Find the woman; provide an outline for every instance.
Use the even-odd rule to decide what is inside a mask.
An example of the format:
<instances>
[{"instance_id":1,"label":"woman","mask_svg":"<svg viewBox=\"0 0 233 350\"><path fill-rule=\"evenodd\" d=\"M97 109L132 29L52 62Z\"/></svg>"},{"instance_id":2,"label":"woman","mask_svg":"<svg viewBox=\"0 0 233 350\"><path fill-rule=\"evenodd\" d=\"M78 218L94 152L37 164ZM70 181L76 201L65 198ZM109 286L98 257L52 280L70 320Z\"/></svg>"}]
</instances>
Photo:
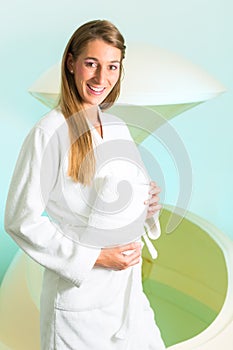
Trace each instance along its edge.
<instances>
[{"instance_id":1,"label":"woman","mask_svg":"<svg viewBox=\"0 0 233 350\"><path fill-rule=\"evenodd\" d=\"M5 224L6 230L22 249L45 268L41 299L41 349L46 350L91 350L124 350L160 350L165 348L148 302L142 290L140 265L141 261L141 244L137 238L143 233L137 233L131 241L128 236L118 247L107 243L101 247L98 241L99 230L88 232L96 197L96 184L102 189L103 179L114 179L108 174L117 172L112 161L106 161L111 164L110 168L99 160L111 146L101 150L101 144L116 145L119 138L127 142L133 142L125 124L117 118L102 112L114 103L120 92L120 82L125 51L124 39L116 27L108 21L97 20L86 23L76 30L68 43L63 56L62 69L61 96L59 106L50 112L35 125L24 142L15 170L10 188L6 207ZM147 216L145 226L150 234L159 236L159 225L155 219L160 208L157 195L160 189L151 181L149 199L145 198ZM135 167L130 165L127 175L131 174L136 177ZM91 237L89 241L85 241L86 237Z\"/></svg>"}]
</instances>

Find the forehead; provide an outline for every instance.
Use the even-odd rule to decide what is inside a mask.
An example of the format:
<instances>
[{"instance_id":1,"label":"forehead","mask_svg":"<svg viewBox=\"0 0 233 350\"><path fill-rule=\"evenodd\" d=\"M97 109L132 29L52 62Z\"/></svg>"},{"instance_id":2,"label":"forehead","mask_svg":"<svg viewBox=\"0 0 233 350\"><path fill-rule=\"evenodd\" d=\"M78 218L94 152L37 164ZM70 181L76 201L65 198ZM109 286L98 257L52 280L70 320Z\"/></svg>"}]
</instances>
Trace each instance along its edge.
<instances>
[{"instance_id":1,"label":"forehead","mask_svg":"<svg viewBox=\"0 0 233 350\"><path fill-rule=\"evenodd\" d=\"M80 56L78 57L86 58L91 57L89 58L94 58L100 61L106 61L110 62L115 61L120 61L121 59L121 50L111 45L100 39L96 39L89 42L88 43L82 51Z\"/></svg>"}]
</instances>

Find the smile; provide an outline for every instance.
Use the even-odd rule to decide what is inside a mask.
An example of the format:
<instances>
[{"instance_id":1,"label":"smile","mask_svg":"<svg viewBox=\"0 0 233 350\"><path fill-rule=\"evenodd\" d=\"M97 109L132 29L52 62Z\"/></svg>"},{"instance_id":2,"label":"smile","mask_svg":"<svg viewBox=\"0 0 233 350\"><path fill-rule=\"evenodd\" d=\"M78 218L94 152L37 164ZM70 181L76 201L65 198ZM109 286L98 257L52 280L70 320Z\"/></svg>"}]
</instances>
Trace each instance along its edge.
<instances>
[{"instance_id":1,"label":"smile","mask_svg":"<svg viewBox=\"0 0 233 350\"><path fill-rule=\"evenodd\" d=\"M87 83L88 88L93 92L97 94L101 94L105 89L105 87L95 87L88 84Z\"/></svg>"}]
</instances>

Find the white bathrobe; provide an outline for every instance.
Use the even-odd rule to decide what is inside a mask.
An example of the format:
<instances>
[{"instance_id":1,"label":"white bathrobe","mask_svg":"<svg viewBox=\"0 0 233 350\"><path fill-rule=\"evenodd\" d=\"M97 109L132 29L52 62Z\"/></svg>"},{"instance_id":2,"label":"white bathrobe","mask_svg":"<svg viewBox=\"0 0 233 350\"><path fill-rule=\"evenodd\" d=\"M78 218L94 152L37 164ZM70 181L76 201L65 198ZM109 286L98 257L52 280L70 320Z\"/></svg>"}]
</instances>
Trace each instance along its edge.
<instances>
[{"instance_id":1,"label":"white bathrobe","mask_svg":"<svg viewBox=\"0 0 233 350\"><path fill-rule=\"evenodd\" d=\"M67 176L68 152L70 143L67 124L60 111L57 109L50 112L35 125L24 142L16 165L8 196L5 217L5 229L25 252L45 268L41 299L41 349L46 350L158 350L165 349L159 330L154 321L154 314L142 289L141 276L141 264L119 271L93 266L100 252L102 241L96 240L92 232L87 231L90 224L98 228L98 222L104 218L92 209L96 199L96 187L91 186L87 187L74 182ZM120 119L99 111L103 132L103 140L94 128L92 134L97 157L106 153L103 144L118 144L119 139L133 142L127 127ZM101 190L101 180L108 179L116 164L104 159L95 178L96 182ZM144 225L150 238L157 238L160 233L158 218L145 219ZM139 239L144 233L139 221L138 233L131 237L131 229L125 241L119 234L119 240L106 242L106 246ZM113 223L113 232L108 224L104 233L117 233ZM146 241L152 254L156 254L146 235ZM88 233L89 240L85 241L85 233Z\"/></svg>"}]
</instances>

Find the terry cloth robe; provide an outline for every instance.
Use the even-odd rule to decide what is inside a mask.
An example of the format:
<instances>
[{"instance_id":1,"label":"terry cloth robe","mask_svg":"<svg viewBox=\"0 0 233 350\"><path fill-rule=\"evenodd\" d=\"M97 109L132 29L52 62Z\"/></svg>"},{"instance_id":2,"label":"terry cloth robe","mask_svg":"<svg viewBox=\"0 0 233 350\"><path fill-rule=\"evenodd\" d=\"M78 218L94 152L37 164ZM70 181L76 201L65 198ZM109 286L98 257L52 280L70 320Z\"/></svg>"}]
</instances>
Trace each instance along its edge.
<instances>
[{"instance_id":1,"label":"terry cloth robe","mask_svg":"<svg viewBox=\"0 0 233 350\"><path fill-rule=\"evenodd\" d=\"M100 253L102 241L94 236L90 226L98 233L99 223L103 218L97 203L102 198L101 206L106 199L104 191L108 190L111 177L115 173L114 154L105 159L106 150L117 148L110 145L118 145L119 140L133 142L127 127L120 119L99 111L103 132L103 139L94 128L92 133L97 161L97 170L92 186L84 186L79 183L75 183L67 176L68 154L70 143L67 123L58 108L50 112L35 125L25 140L18 159L9 190L5 214L5 229L25 252L45 268L41 296L41 350L50 350L160 350L165 349L159 330L154 320L154 314L142 289L141 276L141 264L119 271L93 266ZM145 220L144 225L140 223L146 211L140 210L138 231L131 237L130 230L126 231L126 240L120 234L124 226L119 228L119 241L107 240L106 247L116 243L133 240L139 240L146 230L149 236L154 239L160 235L160 229L157 215L153 218ZM110 227L108 221L104 221L102 233L111 237L112 232L116 233L118 227L114 224ZM157 255L146 235L146 241L152 254ZM141 184L145 180L140 177ZM135 229L135 221L131 220ZM138 166L133 169L137 172ZM141 198L142 202L147 198Z\"/></svg>"}]
</instances>

